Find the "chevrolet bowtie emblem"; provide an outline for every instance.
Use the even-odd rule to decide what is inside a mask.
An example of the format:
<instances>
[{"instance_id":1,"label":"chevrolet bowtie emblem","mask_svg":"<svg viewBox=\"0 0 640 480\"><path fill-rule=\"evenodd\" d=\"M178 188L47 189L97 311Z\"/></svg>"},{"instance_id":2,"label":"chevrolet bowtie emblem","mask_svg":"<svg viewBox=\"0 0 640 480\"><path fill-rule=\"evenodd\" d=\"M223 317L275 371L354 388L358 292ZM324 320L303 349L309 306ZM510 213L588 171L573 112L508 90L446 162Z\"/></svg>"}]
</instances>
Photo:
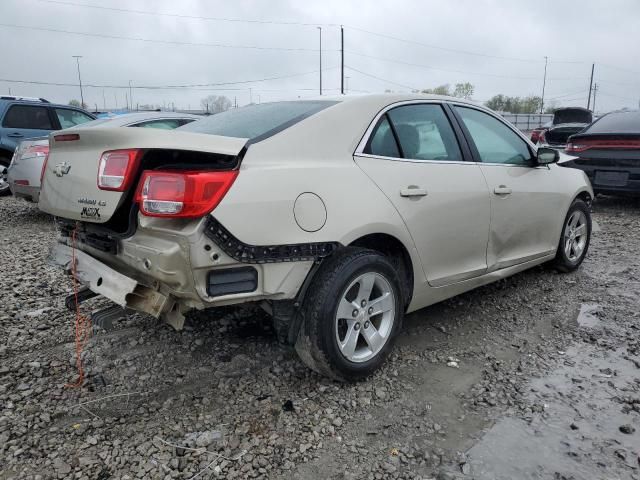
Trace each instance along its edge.
<instances>
[{"instance_id":1,"label":"chevrolet bowtie emblem","mask_svg":"<svg viewBox=\"0 0 640 480\"><path fill-rule=\"evenodd\" d=\"M61 162L55 166L53 170L56 175L56 176L61 177L66 174L69 173L71 166L65 162Z\"/></svg>"}]
</instances>

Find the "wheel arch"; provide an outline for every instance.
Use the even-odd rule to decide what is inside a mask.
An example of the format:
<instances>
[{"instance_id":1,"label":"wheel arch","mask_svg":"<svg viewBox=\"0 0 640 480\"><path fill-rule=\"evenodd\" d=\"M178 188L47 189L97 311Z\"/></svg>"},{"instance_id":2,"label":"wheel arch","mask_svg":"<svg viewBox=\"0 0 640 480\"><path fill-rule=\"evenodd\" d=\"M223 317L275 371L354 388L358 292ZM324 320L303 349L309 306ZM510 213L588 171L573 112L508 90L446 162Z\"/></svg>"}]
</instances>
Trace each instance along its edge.
<instances>
[{"instance_id":1,"label":"wheel arch","mask_svg":"<svg viewBox=\"0 0 640 480\"><path fill-rule=\"evenodd\" d=\"M371 233L362 236L351 242L348 246L370 249L378 252L389 258L391 262L398 270L403 283L402 287L403 289L405 309L410 304L413 294L415 274L412 259L408 250L402 242L392 235L385 233Z\"/></svg>"},{"instance_id":2,"label":"wheel arch","mask_svg":"<svg viewBox=\"0 0 640 480\"><path fill-rule=\"evenodd\" d=\"M14 152L10 150L0 146L0 157L5 157L10 161L12 157Z\"/></svg>"}]
</instances>

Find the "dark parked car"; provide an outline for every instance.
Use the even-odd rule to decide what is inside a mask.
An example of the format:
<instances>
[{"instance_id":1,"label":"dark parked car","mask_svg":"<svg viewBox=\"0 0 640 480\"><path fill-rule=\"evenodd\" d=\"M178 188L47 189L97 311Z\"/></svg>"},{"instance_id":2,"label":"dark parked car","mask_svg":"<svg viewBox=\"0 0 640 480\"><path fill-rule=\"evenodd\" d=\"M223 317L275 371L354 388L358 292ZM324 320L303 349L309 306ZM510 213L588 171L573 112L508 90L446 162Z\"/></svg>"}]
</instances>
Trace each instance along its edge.
<instances>
[{"instance_id":1,"label":"dark parked car","mask_svg":"<svg viewBox=\"0 0 640 480\"><path fill-rule=\"evenodd\" d=\"M562 163L563 166L571 166L585 171L589 178L596 193L615 194L631 194L640 195L640 111L618 111L602 116L586 129L578 134L571 136L567 145L566 153L579 158Z\"/></svg>"},{"instance_id":2,"label":"dark parked car","mask_svg":"<svg viewBox=\"0 0 640 480\"><path fill-rule=\"evenodd\" d=\"M532 140L541 146L557 149L564 149L570 136L578 133L593 122L593 115L591 111L587 109L579 107L570 107L555 110L553 120L542 128L532 131Z\"/></svg>"},{"instance_id":3,"label":"dark parked car","mask_svg":"<svg viewBox=\"0 0 640 480\"><path fill-rule=\"evenodd\" d=\"M64 105L53 104L42 98L37 98L10 96L0 96L0 196L10 194L9 185L7 181L7 169L17 145L24 139L48 135L52 131L76 126L95 119L95 116L82 109Z\"/></svg>"}]
</instances>

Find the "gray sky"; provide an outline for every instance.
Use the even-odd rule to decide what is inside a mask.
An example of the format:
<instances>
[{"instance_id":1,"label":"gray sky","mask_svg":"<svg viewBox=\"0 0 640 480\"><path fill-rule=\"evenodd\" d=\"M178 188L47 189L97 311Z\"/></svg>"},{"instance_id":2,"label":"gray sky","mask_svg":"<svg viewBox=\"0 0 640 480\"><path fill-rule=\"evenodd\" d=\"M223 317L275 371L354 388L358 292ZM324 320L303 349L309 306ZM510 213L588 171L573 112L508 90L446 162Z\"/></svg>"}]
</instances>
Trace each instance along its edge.
<instances>
[{"instance_id":1,"label":"gray sky","mask_svg":"<svg viewBox=\"0 0 640 480\"><path fill-rule=\"evenodd\" d=\"M79 55L84 84L151 86L209 84L305 74L276 80L196 89L133 90L134 104L175 104L177 108L199 108L200 99L210 94L224 94L241 104L249 103L250 91L255 102L318 95L318 25L322 25L324 85L326 93L337 93L340 83L339 28L330 24L345 24L345 64L349 91L378 92L388 89L400 91L468 81L475 85L474 100L483 101L498 93L524 96L541 94L545 55L549 57L546 98L562 105L586 105L591 62L596 62L595 80L598 84L597 111L626 107L637 108L640 97L640 3L636 0L454 0L442 1L396 0L389 2L326 0L320 2L284 0L254 1L170 0L0 0L0 42L2 49L1 79L78 84L74 55ZM64 103L80 96L78 87L21 84L0 81L0 92L42 97ZM92 106L123 107L128 89L84 87L85 102ZM80 4L177 15L312 24L289 25L196 19L89 8ZM201 45L183 45L97 37L5 26L12 25ZM219 44L262 48L224 48L201 44ZM301 50L268 50L272 48Z\"/></svg>"}]
</instances>

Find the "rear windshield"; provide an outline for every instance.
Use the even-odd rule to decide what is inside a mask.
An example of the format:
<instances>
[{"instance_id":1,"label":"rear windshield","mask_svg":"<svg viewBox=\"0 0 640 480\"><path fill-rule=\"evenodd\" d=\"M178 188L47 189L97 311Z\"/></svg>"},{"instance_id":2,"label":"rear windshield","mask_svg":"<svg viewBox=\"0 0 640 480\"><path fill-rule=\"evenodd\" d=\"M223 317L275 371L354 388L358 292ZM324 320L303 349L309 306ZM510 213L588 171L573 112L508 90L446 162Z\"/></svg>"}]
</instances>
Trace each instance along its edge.
<instances>
[{"instance_id":1,"label":"rear windshield","mask_svg":"<svg viewBox=\"0 0 640 480\"><path fill-rule=\"evenodd\" d=\"M177 130L187 131L231 137L246 138L257 141L267 138L285 129L318 112L338 103L333 101L287 101L279 102L258 104L225 111L181 127Z\"/></svg>"},{"instance_id":2,"label":"rear windshield","mask_svg":"<svg viewBox=\"0 0 640 480\"><path fill-rule=\"evenodd\" d=\"M602 117L592 124L586 131L589 133L636 133L640 134L640 111L631 111L627 112L617 112L608 114Z\"/></svg>"},{"instance_id":3,"label":"rear windshield","mask_svg":"<svg viewBox=\"0 0 640 480\"><path fill-rule=\"evenodd\" d=\"M592 123L592 114L589 110L577 109L564 109L558 110L554 112L553 124L558 125L558 124L573 123Z\"/></svg>"}]
</instances>

